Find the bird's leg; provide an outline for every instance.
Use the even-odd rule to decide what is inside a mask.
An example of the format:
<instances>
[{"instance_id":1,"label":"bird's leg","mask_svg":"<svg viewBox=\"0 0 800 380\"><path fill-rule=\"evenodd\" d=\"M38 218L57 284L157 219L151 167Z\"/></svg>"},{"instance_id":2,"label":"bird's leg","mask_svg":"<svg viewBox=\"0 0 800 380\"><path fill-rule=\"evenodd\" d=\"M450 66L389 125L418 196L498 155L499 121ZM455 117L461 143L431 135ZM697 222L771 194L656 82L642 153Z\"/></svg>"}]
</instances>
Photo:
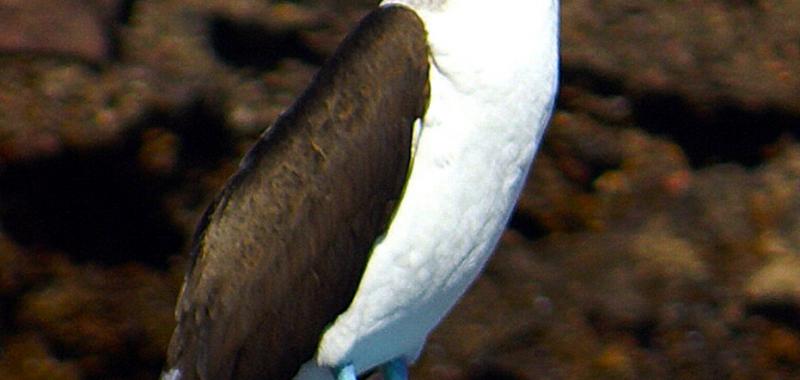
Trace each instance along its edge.
<instances>
[{"instance_id":1,"label":"bird's leg","mask_svg":"<svg viewBox=\"0 0 800 380\"><path fill-rule=\"evenodd\" d=\"M408 371L407 367L406 362L403 358L395 358L381 366L381 371L385 380L408 380Z\"/></svg>"},{"instance_id":2,"label":"bird's leg","mask_svg":"<svg viewBox=\"0 0 800 380\"><path fill-rule=\"evenodd\" d=\"M334 370L334 373L336 380L357 380L357 377L354 365L352 363L348 363L343 366L339 367Z\"/></svg>"}]
</instances>

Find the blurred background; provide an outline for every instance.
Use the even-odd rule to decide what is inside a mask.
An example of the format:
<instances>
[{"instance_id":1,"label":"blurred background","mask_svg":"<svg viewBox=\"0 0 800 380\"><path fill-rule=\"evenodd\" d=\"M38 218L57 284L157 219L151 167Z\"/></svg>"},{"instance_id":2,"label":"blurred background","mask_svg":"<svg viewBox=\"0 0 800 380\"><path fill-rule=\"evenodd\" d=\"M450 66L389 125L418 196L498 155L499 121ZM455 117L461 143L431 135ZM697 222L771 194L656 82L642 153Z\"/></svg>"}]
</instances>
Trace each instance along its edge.
<instances>
[{"instance_id":1,"label":"blurred background","mask_svg":"<svg viewBox=\"0 0 800 380\"><path fill-rule=\"evenodd\" d=\"M511 225L482 277L433 335L412 376L420 379L800 379L800 13L798 0L563 0L562 5L562 82L557 111ZM173 308L184 270L188 241L198 217L256 137L292 102L345 34L378 1L153 0L0 0L0 379L155 379L173 327Z\"/></svg>"}]
</instances>

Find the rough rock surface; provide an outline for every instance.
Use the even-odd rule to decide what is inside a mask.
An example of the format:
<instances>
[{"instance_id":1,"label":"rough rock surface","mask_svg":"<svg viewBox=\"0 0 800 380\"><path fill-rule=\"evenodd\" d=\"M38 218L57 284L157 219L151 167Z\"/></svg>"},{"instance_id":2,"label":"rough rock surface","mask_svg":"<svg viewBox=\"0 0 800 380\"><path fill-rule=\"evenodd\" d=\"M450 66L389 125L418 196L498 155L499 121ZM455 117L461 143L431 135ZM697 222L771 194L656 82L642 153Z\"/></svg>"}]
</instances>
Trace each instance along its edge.
<instances>
[{"instance_id":1,"label":"rough rock surface","mask_svg":"<svg viewBox=\"0 0 800 380\"><path fill-rule=\"evenodd\" d=\"M562 85L556 114L510 227L483 276L434 334L412 377L422 379L703 379L800 378L800 142L800 27L798 2L789 0L625 1L562 1ZM187 242L200 213L255 137L288 106L349 28L377 1L148 0L0 1L0 379L152 379L159 373L172 324L172 308L182 277Z\"/></svg>"}]
</instances>

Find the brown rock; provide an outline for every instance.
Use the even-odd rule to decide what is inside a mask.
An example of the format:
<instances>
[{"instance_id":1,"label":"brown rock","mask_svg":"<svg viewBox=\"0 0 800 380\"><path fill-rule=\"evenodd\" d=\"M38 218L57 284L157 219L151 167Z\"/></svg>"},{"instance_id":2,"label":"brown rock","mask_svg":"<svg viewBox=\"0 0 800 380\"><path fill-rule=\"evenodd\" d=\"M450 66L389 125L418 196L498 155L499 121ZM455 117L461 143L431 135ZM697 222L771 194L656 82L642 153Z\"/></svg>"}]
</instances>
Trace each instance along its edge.
<instances>
[{"instance_id":1,"label":"brown rock","mask_svg":"<svg viewBox=\"0 0 800 380\"><path fill-rule=\"evenodd\" d=\"M800 47L797 43L800 27L790 15L800 14L800 3L793 1L735 2L723 0L696 2L670 2L648 0L631 3L624 0L571 0L562 2L562 56L567 69L578 69L592 72L599 77L617 79L632 93L655 93L678 94L698 106L707 107L731 101L748 109L777 108L800 114Z\"/></svg>"},{"instance_id":2,"label":"brown rock","mask_svg":"<svg viewBox=\"0 0 800 380\"><path fill-rule=\"evenodd\" d=\"M108 17L114 15L119 0L91 1L65 0L5 0L0 2L0 51L15 53L51 54L75 57L87 61L96 63L106 61L110 49L109 42Z\"/></svg>"},{"instance_id":3,"label":"brown rock","mask_svg":"<svg viewBox=\"0 0 800 380\"><path fill-rule=\"evenodd\" d=\"M83 378L82 373L76 363L71 361L64 361L56 359L42 337L37 334L28 333L13 337L4 342L3 349L0 353L0 378L11 380L78 380Z\"/></svg>"}]
</instances>

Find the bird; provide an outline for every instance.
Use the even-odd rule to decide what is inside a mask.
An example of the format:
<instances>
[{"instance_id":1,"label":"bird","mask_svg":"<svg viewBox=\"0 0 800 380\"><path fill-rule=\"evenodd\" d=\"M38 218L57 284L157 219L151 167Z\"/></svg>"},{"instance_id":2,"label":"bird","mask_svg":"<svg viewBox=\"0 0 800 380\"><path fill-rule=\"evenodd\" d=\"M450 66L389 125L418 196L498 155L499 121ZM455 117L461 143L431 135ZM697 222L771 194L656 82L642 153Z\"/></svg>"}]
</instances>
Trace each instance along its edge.
<instances>
[{"instance_id":1,"label":"bird","mask_svg":"<svg viewBox=\"0 0 800 380\"><path fill-rule=\"evenodd\" d=\"M553 0L385 0L368 13L327 60L298 99L263 132L201 218L191 244L187 270L175 310L176 326L169 346L162 380L295 379L353 379L380 370L386 379L408 379L408 369L422 353L426 339L479 274L495 248L512 213L552 113L558 88L559 1Z\"/></svg>"}]
</instances>

